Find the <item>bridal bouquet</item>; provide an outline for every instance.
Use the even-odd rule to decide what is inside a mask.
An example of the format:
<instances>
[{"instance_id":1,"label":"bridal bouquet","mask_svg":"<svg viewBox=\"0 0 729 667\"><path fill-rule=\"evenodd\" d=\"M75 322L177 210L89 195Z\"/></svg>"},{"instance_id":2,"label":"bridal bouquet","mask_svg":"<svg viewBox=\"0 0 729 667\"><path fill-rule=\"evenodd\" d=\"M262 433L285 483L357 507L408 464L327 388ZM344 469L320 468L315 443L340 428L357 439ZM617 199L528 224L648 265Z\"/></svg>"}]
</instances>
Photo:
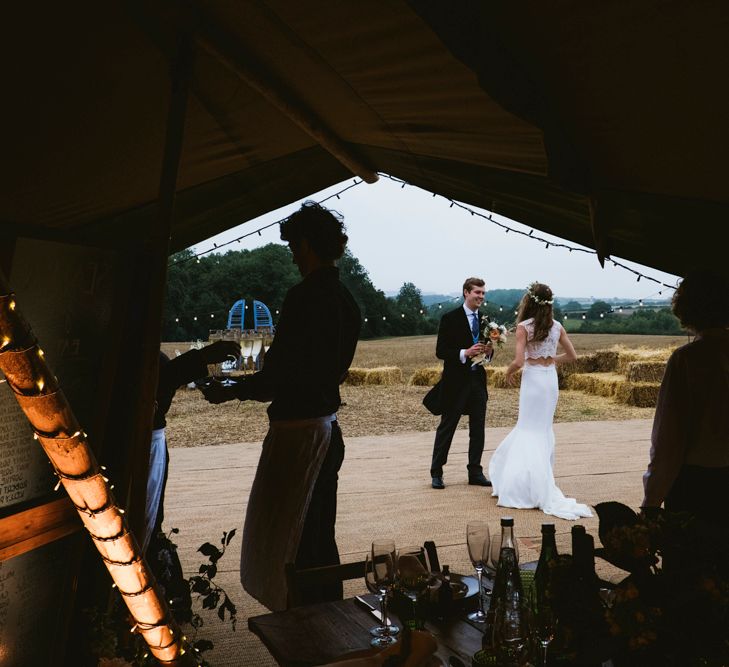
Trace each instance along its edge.
<instances>
[{"instance_id":1,"label":"bridal bouquet","mask_svg":"<svg viewBox=\"0 0 729 667\"><path fill-rule=\"evenodd\" d=\"M508 335L508 331L507 327L492 320L486 315L482 315L480 321L480 329L479 342L484 343L490 343L496 347L502 347L506 341ZM473 357L472 362L475 365L489 363L490 359L487 359L486 354L481 354Z\"/></svg>"}]
</instances>

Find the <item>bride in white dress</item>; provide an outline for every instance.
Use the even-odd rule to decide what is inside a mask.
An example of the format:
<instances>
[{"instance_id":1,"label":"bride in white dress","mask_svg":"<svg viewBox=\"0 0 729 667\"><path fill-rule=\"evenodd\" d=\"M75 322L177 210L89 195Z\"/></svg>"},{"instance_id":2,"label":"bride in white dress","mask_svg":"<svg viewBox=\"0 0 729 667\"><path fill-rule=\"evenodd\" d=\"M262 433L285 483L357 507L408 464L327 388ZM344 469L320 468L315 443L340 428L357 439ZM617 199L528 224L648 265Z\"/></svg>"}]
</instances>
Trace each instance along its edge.
<instances>
[{"instance_id":1,"label":"bride in white dress","mask_svg":"<svg viewBox=\"0 0 729 667\"><path fill-rule=\"evenodd\" d=\"M558 398L558 383L556 364L576 360L576 354L573 345L561 324L553 319L553 298L551 289L546 285L534 282L530 285L520 304L517 317L515 358L507 370L507 381L513 386L515 372L522 367L518 420L515 427L500 444L490 459L489 477L493 485L493 496L498 496L497 505L512 508L538 508L547 514L569 520L593 516L587 506L565 496L556 485L553 473L555 441L553 429L553 418ZM566 352L557 355L558 343Z\"/></svg>"}]
</instances>

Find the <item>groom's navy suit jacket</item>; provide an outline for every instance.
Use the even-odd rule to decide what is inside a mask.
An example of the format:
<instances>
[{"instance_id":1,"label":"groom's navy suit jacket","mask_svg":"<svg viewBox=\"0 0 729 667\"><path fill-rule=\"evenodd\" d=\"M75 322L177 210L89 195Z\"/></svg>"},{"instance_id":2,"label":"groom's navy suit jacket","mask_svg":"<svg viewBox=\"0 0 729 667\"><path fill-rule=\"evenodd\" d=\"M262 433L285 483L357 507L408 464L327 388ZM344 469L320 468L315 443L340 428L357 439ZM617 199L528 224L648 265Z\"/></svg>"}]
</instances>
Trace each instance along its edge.
<instances>
[{"instance_id":1,"label":"groom's navy suit jacket","mask_svg":"<svg viewBox=\"0 0 729 667\"><path fill-rule=\"evenodd\" d=\"M479 379L483 382L486 401L489 395L486 388L486 374L483 366L478 366L472 370L472 363L468 358L465 363L461 363L460 356L460 350L470 348L473 344L473 338L470 324L463 307L460 306L442 316L439 328L436 347L436 356L444 361L444 367L442 377L442 386L441 403L444 414L452 413L457 411L461 414L467 414L468 397L472 387L472 375L477 374Z\"/></svg>"}]
</instances>

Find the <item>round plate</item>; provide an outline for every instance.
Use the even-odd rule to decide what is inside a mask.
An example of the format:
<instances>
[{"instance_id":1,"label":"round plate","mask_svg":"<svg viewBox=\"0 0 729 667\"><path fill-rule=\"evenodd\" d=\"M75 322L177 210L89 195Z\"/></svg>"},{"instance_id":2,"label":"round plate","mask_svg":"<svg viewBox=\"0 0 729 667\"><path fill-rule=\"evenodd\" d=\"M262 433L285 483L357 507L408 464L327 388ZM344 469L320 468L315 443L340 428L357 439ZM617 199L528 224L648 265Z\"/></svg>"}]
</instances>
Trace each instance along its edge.
<instances>
[{"instance_id":1,"label":"round plate","mask_svg":"<svg viewBox=\"0 0 729 667\"><path fill-rule=\"evenodd\" d=\"M453 591L453 600L464 600L478 594L478 581L476 577L471 575L460 575L455 573L451 573L451 587Z\"/></svg>"}]
</instances>

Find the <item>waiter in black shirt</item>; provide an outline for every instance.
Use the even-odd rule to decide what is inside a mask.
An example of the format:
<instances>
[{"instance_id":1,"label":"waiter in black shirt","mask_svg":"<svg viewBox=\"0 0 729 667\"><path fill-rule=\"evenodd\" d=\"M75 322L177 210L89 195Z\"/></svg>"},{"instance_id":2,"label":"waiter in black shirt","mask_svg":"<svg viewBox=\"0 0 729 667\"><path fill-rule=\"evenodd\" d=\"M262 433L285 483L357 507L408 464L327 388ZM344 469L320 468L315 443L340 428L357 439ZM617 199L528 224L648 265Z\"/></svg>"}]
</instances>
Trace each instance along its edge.
<instances>
[{"instance_id":1,"label":"waiter in black shirt","mask_svg":"<svg viewBox=\"0 0 729 667\"><path fill-rule=\"evenodd\" d=\"M241 579L245 590L271 609L284 609L288 603L284 572L286 562L303 569L340 563L335 534L338 472L344 458L344 442L335 416L341 402L339 388L352 362L361 325L360 312L352 296L340 281L335 261L343 255L347 239L342 221L329 210L309 201L281 224L281 238L287 241L303 279L287 292L273 342L264 359L263 369L233 386L213 386L203 390L207 399L214 404L233 399L271 401L268 411L270 426L263 446L246 513L241 561ZM342 598L341 585L302 591L305 603Z\"/></svg>"}]
</instances>

